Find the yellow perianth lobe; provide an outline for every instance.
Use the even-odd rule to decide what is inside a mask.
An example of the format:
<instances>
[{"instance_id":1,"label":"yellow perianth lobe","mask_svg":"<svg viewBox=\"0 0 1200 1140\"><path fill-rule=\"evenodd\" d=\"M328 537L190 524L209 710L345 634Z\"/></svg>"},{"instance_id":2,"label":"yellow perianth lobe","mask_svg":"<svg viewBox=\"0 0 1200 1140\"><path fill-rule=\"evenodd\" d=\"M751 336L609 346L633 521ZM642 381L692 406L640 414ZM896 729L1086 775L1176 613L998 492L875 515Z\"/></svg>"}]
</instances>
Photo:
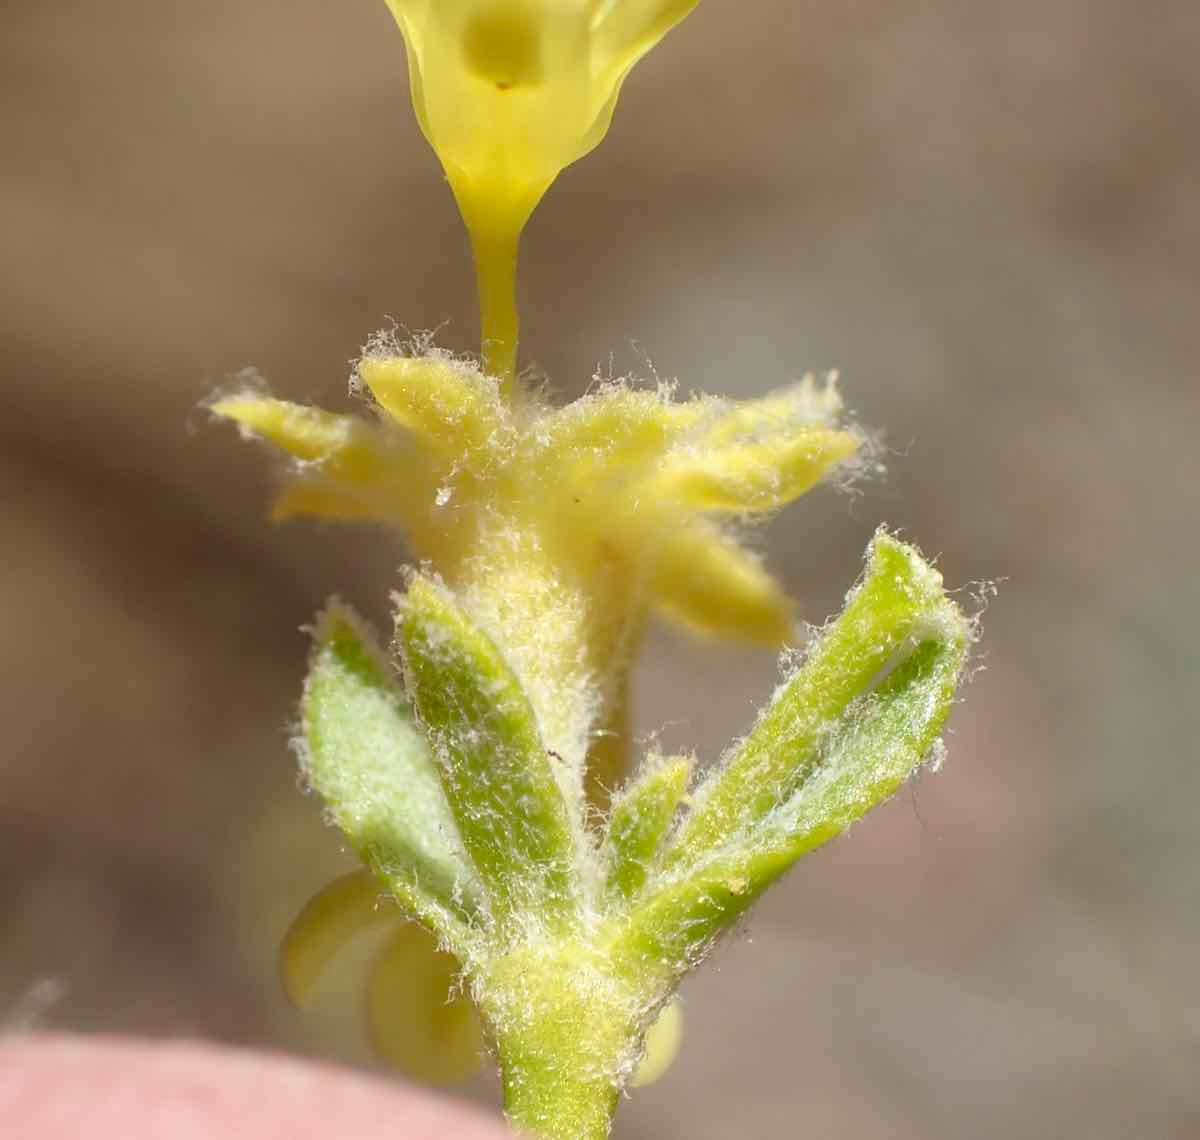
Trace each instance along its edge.
<instances>
[{"instance_id":1,"label":"yellow perianth lobe","mask_svg":"<svg viewBox=\"0 0 1200 1140\"><path fill-rule=\"evenodd\" d=\"M606 134L623 80L638 59L693 7L697 0L387 0L407 44L413 105L421 128L441 161L469 231L477 270L485 372L500 378L509 393L516 380L518 326L515 287L519 238L528 217L560 171L595 147Z\"/></svg>"}]
</instances>

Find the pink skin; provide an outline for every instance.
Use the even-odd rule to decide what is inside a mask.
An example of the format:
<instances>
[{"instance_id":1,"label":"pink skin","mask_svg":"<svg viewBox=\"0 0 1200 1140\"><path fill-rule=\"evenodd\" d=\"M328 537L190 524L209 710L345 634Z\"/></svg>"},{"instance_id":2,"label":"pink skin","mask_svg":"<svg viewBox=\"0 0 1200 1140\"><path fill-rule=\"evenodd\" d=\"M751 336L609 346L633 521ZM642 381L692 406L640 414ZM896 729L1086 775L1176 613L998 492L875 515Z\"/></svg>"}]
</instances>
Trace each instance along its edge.
<instances>
[{"instance_id":1,"label":"pink skin","mask_svg":"<svg viewBox=\"0 0 1200 1140\"><path fill-rule=\"evenodd\" d=\"M115 1038L38 1035L0 1041L0 1132L24 1140L351 1140L513 1140L502 1124L470 1109L426 1093L324 1065L198 1043L164 1043Z\"/></svg>"}]
</instances>

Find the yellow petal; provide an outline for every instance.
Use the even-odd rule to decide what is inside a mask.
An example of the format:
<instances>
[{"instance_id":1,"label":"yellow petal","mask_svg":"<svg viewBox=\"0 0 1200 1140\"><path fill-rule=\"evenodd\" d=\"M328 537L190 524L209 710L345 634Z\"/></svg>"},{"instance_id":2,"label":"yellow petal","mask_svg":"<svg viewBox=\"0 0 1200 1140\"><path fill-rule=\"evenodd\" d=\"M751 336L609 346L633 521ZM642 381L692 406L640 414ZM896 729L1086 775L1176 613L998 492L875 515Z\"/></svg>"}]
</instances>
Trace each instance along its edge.
<instances>
[{"instance_id":1,"label":"yellow petal","mask_svg":"<svg viewBox=\"0 0 1200 1140\"><path fill-rule=\"evenodd\" d=\"M403 32L408 49L414 109L424 132L444 163L475 179L486 178L514 187L551 181L558 171L596 145L602 137L621 82L632 66L696 5L694 0L386 0Z\"/></svg>"},{"instance_id":2,"label":"yellow petal","mask_svg":"<svg viewBox=\"0 0 1200 1140\"><path fill-rule=\"evenodd\" d=\"M382 450L373 428L354 416L332 414L321 409L248 393L224 398L214 403L211 408L214 414L233 421L246 431L269 441L303 462L319 464L327 474L354 481L368 480L378 475L383 466Z\"/></svg>"},{"instance_id":3,"label":"yellow petal","mask_svg":"<svg viewBox=\"0 0 1200 1140\"><path fill-rule=\"evenodd\" d=\"M680 530L665 544L655 565L651 583L656 607L667 616L696 631L771 645L783 643L791 633L791 606L779 586L756 558L710 524L696 522Z\"/></svg>"},{"instance_id":4,"label":"yellow petal","mask_svg":"<svg viewBox=\"0 0 1200 1140\"><path fill-rule=\"evenodd\" d=\"M447 358L429 357L366 358L358 365L358 373L382 408L397 422L421 435L442 455L459 455L464 448L482 446L494 437L502 415L502 407L497 383L476 369Z\"/></svg>"},{"instance_id":5,"label":"yellow petal","mask_svg":"<svg viewBox=\"0 0 1200 1140\"><path fill-rule=\"evenodd\" d=\"M506 200L540 194L559 171L581 154L580 148L600 109L608 102L611 86L607 74L598 82L592 59L591 4L553 0L387 0L408 42L414 105L421 126L459 193L461 182L487 183Z\"/></svg>"},{"instance_id":6,"label":"yellow petal","mask_svg":"<svg viewBox=\"0 0 1200 1140\"><path fill-rule=\"evenodd\" d=\"M639 469L660 458L687 426L678 414L680 407L667 402L660 393L613 384L568 405L548 418L541 454L547 470L558 474L573 467L578 475L589 479L595 475L616 474L625 479L640 476Z\"/></svg>"},{"instance_id":7,"label":"yellow petal","mask_svg":"<svg viewBox=\"0 0 1200 1140\"><path fill-rule=\"evenodd\" d=\"M639 59L656 45L668 31L685 18L696 5L699 0L601 0L592 7L599 9L593 20L598 56L606 61L609 72L623 76Z\"/></svg>"},{"instance_id":8,"label":"yellow petal","mask_svg":"<svg viewBox=\"0 0 1200 1140\"><path fill-rule=\"evenodd\" d=\"M457 990L460 967L455 957L439 950L432 936L414 923L404 923L388 941L375 964L368 985L366 1009L372 1042L379 1056L414 1079L431 1084L448 1084L470 1077L480 1066L484 1048L481 1024L471 999Z\"/></svg>"},{"instance_id":9,"label":"yellow petal","mask_svg":"<svg viewBox=\"0 0 1200 1140\"><path fill-rule=\"evenodd\" d=\"M830 373L824 384L819 385L814 374L807 374L798 382L756 399L731 403L715 400L704 401L702 405L710 410L710 419L699 437L706 445L765 440L780 433L786 435L801 427L832 427L842 409L842 401L837 388L837 373Z\"/></svg>"},{"instance_id":10,"label":"yellow petal","mask_svg":"<svg viewBox=\"0 0 1200 1140\"><path fill-rule=\"evenodd\" d=\"M660 1079L669 1069L677 1056L682 1043L683 1029L683 1017L681 1001L677 997L663 1009L658 1018L648 1030L645 1037L645 1050L640 1063L630 1083L634 1088L647 1086Z\"/></svg>"},{"instance_id":11,"label":"yellow petal","mask_svg":"<svg viewBox=\"0 0 1200 1140\"><path fill-rule=\"evenodd\" d=\"M382 924L396 922L402 913L387 897L378 880L366 868L339 877L311 898L291 925L281 945L280 972L286 994L295 1005L304 1006L309 1002L320 978L346 943L365 931Z\"/></svg>"},{"instance_id":12,"label":"yellow petal","mask_svg":"<svg viewBox=\"0 0 1200 1140\"><path fill-rule=\"evenodd\" d=\"M707 451L701 446L670 455L653 485L657 494L669 495L701 510L744 512L758 512L776 509L805 493L838 463L854 454L859 442L851 433L818 428L800 428L787 436L764 442L727 446Z\"/></svg>"},{"instance_id":13,"label":"yellow petal","mask_svg":"<svg viewBox=\"0 0 1200 1140\"><path fill-rule=\"evenodd\" d=\"M326 484L300 480L287 485L278 493L272 508L272 520L279 521L302 515L332 519L363 521L375 518L375 514L367 503L333 484Z\"/></svg>"},{"instance_id":14,"label":"yellow petal","mask_svg":"<svg viewBox=\"0 0 1200 1140\"><path fill-rule=\"evenodd\" d=\"M592 18L592 63L605 99L598 105L591 127L583 138L579 151L580 158L599 145L609 130L624 81L637 62L695 7L699 0L593 0L593 8L597 10Z\"/></svg>"},{"instance_id":15,"label":"yellow petal","mask_svg":"<svg viewBox=\"0 0 1200 1140\"><path fill-rule=\"evenodd\" d=\"M561 170L596 146L606 133L621 84L631 67L695 2L669 0L387 0L406 41L413 103L420 126L442 163L471 236L479 281L485 365L510 388L515 374L518 323L515 302L515 275L519 235L534 208Z\"/></svg>"},{"instance_id":16,"label":"yellow petal","mask_svg":"<svg viewBox=\"0 0 1200 1140\"><path fill-rule=\"evenodd\" d=\"M411 433L390 430L348 415L337 415L315 408L248 393L221 399L212 405L213 413L236 423L245 431L275 444L308 466L279 494L272 512L276 520L301 514L356 520L375 520L403 527L412 538L428 529L429 512L446 467Z\"/></svg>"}]
</instances>

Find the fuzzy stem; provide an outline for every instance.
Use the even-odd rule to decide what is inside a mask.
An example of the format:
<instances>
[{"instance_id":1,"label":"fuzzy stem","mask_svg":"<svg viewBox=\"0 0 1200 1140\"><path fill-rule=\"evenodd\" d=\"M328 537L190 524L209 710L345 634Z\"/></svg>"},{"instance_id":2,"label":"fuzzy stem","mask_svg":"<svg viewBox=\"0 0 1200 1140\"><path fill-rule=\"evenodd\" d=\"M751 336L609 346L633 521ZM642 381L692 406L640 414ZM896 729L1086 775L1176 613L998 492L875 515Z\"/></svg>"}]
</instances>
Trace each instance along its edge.
<instances>
[{"instance_id":1,"label":"fuzzy stem","mask_svg":"<svg viewBox=\"0 0 1200 1140\"><path fill-rule=\"evenodd\" d=\"M518 1067L506 1064L503 1071L504 1106L509 1122L521 1132L539 1140L605 1140L609 1136L619 1093L611 1082L602 1078L567 1078L550 1066L538 1063Z\"/></svg>"},{"instance_id":2,"label":"fuzzy stem","mask_svg":"<svg viewBox=\"0 0 1200 1140\"><path fill-rule=\"evenodd\" d=\"M621 972L589 941L572 941L516 947L477 978L476 997L492 1034L501 1068L506 1112L513 1126L539 1140L603 1140L608 1136L621 1088L636 1059L648 1011L660 1004L661 994L646 994L630 975Z\"/></svg>"}]
</instances>

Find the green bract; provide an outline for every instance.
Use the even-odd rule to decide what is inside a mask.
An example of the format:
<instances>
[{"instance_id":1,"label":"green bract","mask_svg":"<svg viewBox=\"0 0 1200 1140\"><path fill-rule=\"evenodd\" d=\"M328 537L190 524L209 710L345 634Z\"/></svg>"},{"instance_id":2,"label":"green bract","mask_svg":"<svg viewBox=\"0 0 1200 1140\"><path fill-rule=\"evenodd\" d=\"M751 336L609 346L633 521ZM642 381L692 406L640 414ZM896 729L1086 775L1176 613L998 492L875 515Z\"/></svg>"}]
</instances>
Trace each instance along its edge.
<instances>
[{"instance_id":1,"label":"green bract","mask_svg":"<svg viewBox=\"0 0 1200 1140\"><path fill-rule=\"evenodd\" d=\"M415 725L412 709L390 667L350 611L334 602L317 622L316 643L302 704L304 770L326 800L339 827L350 838L362 859L384 877L392 894L441 934L471 920L480 899L479 879L466 857L456 823L442 789L438 769L425 738Z\"/></svg>"},{"instance_id":2,"label":"green bract","mask_svg":"<svg viewBox=\"0 0 1200 1140\"><path fill-rule=\"evenodd\" d=\"M542 1137L569 1140L606 1136L617 1098L634 1072L644 1036L683 976L763 891L802 855L832 838L897 789L935 748L970 645L969 623L943 592L941 577L910 547L880 531L868 552L866 572L839 617L815 638L803 663L779 688L750 731L689 793L690 759L651 757L616 796L605 818L591 819L578 780L561 777L532 707L501 647L484 634L444 586L417 574L397 603L399 670L387 665L343 608L333 606L322 619L304 703L303 731L309 778L378 881L375 887L351 879L310 906L286 948L285 969L297 991L328 958L330 926L354 929L373 920L370 892L394 897L407 917L429 929L471 993L503 1072L507 1106L514 1122ZM437 1015L450 1038L476 1032L474 1020L457 1006ZM396 973L378 971L372 989L398 1000ZM391 949L412 970L412 950Z\"/></svg>"},{"instance_id":3,"label":"green bract","mask_svg":"<svg viewBox=\"0 0 1200 1140\"><path fill-rule=\"evenodd\" d=\"M515 926L532 914L555 930L566 927L579 914L582 882L573 858L573 840L567 801L560 791L528 697L496 646L447 595L424 578L415 577L400 604L398 625L408 680L427 737L439 763L446 800L484 888L491 928L515 939Z\"/></svg>"}]
</instances>

